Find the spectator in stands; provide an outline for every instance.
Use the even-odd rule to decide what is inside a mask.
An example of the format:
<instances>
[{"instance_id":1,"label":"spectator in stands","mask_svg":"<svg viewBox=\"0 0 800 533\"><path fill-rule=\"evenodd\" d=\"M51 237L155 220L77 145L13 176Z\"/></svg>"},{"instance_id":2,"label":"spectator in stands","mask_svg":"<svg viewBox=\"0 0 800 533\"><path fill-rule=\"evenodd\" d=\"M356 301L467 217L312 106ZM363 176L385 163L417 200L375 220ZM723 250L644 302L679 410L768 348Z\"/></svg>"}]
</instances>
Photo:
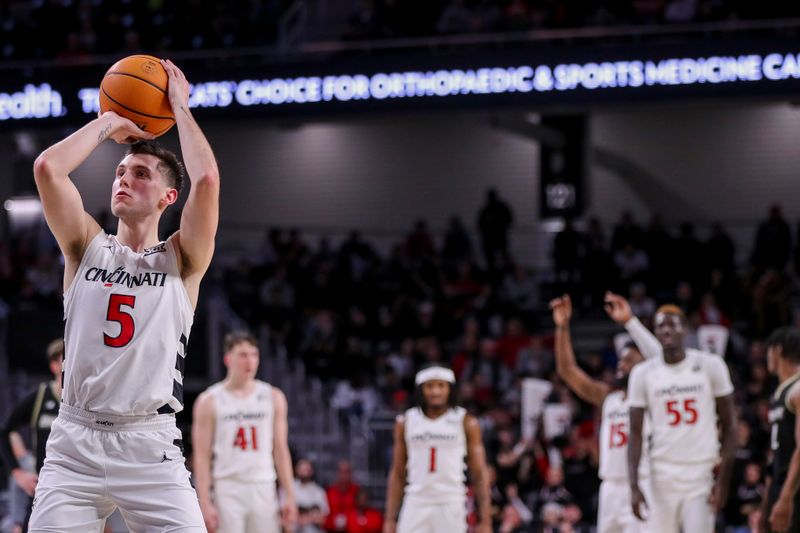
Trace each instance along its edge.
<instances>
[{"instance_id":1,"label":"spectator in stands","mask_svg":"<svg viewBox=\"0 0 800 533\"><path fill-rule=\"evenodd\" d=\"M540 513L541 533L560 533L560 525L563 513L563 506L554 502L548 502L543 505Z\"/></svg>"},{"instance_id":2,"label":"spectator in stands","mask_svg":"<svg viewBox=\"0 0 800 533\"><path fill-rule=\"evenodd\" d=\"M673 254L672 246L674 242L672 237L664 226L662 218L658 214L654 214L651 218L650 222L642 237L642 244L648 259L649 270L647 275L648 285L655 294L673 286L674 282L674 274L671 267Z\"/></svg>"},{"instance_id":3,"label":"spectator in stands","mask_svg":"<svg viewBox=\"0 0 800 533\"><path fill-rule=\"evenodd\" d=\"M369 505L369 497L366 489L360 489L357 496L355 508L351 509L347 514L346 533L381 533L383 525L383 517L381 512L375 508Z\"/></svg>"},{"instance_id":4,"label":"spectator in stands","mask_svg":"<svg viewBox=\"0 0 800 533\"><path fill-rule=\"evenodd\" d=\"M348 19L348 24L346 32L341 36L347 40L366 40L379 38L383 36L384 25L380 8L380 2L377 0L360 0L357 7Z\"/></svg>"},{"instance_id":5,"label":"spectator in stands","mask_svg":"<svg viewBox=\"0 0 800 533\"><path fill-rule=\"evenodd\" d=\"M791 231L789 225L783 217L781 207L775 203L770 209L768 219L762 222L758 228L750 263L758 270L771 268L780 271L784 269L789 259L791 248Z\"/></svg>"},{"instance_id":6,"label":"spectator in stands","mask_svg":"<svg viewBox=\"0 0 800 533\"><path fill-rule=\"evenodd\" d=\"M451 268L460 263L473 260L473 247L472 242L460 218L454 215L450 220L448 228L444 236L444 243L442 251L442 259L446 268Z\"/></svg>"},{"instance_id":7,"label":"spectator in stands","mask_svg":"<svg viewBox=\"0 0 800 533\"><path fill-rule=\"evenodd\" d=\"M325 490L314 481L314 467L310 460L302 459L297 462L295 469L295 498L298 509L298 527L295 533L324 533L323 527L329 512L329 506Z\"/></svg>"},{"instance_id":8,"label":"spectator in stands","mask_svg":"<svg viewBox=\"0 0 800 533\"><path fill-rule=\"evenodd\" d=\"M712 225L711 234L705 246L706 258L707 266L711 269L717 269L724 273L730 273L734 271L735 262L735 248L732 240L720 222L716 222Z\"/></svg>"},{"instance_id":9,"label":"spectator in stands","mask_svg":"<svg viewBox=\"0 0 800 533\"><path fill-rule=\"evenodd\" d=\"M577 283L580 277L581 263L583 254L582 247L584 238L575 228L571 220L567 219L563 229L555 236L553 244L553 255L555 266L555 273L557 280L567 286L571 286Z\"/></svg>"},{"instance_id":10,"label":"spectator in stands","mask_svg":"<svg viewBox=\"0 0 800 533\"><path fill-rule=\"evenodd\" d=\"M328 532L345 532L347 527L347 518L349 513L357 509L357 500L360 487L352 481L352 470L350 462L346 460L340 460L337 466L337 474L334 483L326 489L330 512L325 523L325 527Z\"/></svg>"},{"instance_id":11,"label":"spectator in stands","mask_svg":"<svg viewBox=\"0 0 800 533\"><path fill-rule=\"evenodd\" d=\"M698 4L698 0L669 0L664 10L664 21L672 23L685 23L693 21L697 18Z\"/></svg>"},{"instance_id":12,"label":"spectator in stands","mask_svg":"<svg viewBox=\"0 0 800 533\"><path fill-rule=\"evenodd\" d=\"M614 228L611 244L611 252L614 253L622 249L627 245L631 244L634 249L641 245L642 235L642 230L636 222L631 212L626 210L622 213L620 221Z\"/></svg>"},{"instance_id":13,"label":"spectator in stands","mask_svg":"<svg viewBox=\"0 0 800 533\"><path fill-rule=\"evenodd\" d=\"M475 17L470 8L466 6L465 0L450 0L441 13L436 25L437 32L445 34L458 33L468 33L474 31L477 25Z\"/></svg>"},{"instance_id":14,"label":"spectator in stands","mask_svg":"<svg viewBox=\"0 0 800 533\"><path fill-rule=\"evenodd\" d=\"M700 317L701 323L705 325L720 325L730 329L731 326L731 319L721 310L717 304L715 296L712 292L707 292L702 296L700 306L698 310Z\"/></svg>"},{"instance_id":15,"label":"spectator in stands","mask_svg":"<svg viewBox=\"0 0 800 533\"><path fill-rule=\"evenodd\" d=\"M730 493L731 502L726 509L726 524L732 527L733 533L750 533L749 525L750 516L758 509L762 502L765 489L761 464L752 462L746 465L743 479L732 487Z\"/></svg>"},{"instance_id":16,"label":"spectator in stands","mask_svg":"<svg viewBox=\"0 0 800 533\"><path fill-rule=\"evenodd\" d=\"M530 345L531 338L527 333L525 327L520 319L516 317L512 317L507 320L504 335L498 339L496 348L500 361L504 363L508 369L512 371L517 368L518 356L519 352Z\"/></svg>"},{"instance_id":17,"label":"spectator in stands","mask_svg":"<svg viewBox=\"0 0 800 533\"><path fill-rule=\"evenodd\" d=\"M643 323L648 324L655 313L656 307L655 301L647 295L647 291L644 283L638 282L631 285L629 303L634 316L640 319Z\"/></svg>"},{"instance_id":18,"label":"spectator in stands","mask_svg":"<svg viewBox=\"0 0 800 533\"><path fill-rule=\"evenodd\" d=\"M511 374L507 367L500 361L497 355L496 341L490 338L483 338L479 344L478 357L467 362L464 368L462 379L473 383L475 387L475 398L479 405L488 406L495 397L495 392L505 390L511 383Z\"/></svg>"},{"instance_id":19,"label":"spectator in stands","mask_svg":"<svg viewBox=\"0 0 800 533\"><path fill-rule=\"evenodd\" d=\"M435 254L435 248L432 236L428 229L426 221L419 219L416 223L412 232L407 236L405 244L405 250L406 256L410 261L414 262L422 260L430 260Z\"/></svg>"},{"instance_id":20,"label":"spectator in stands","mask_svg":"<svg viewBox=\"0 0 800 533\"><path fill-rule=\"evenodd\" d=\"M704 259L705 255L702 245L695 235L695 228L693 224L688 222L684 222L680 224L678 237L675 239L674 244L671 266L677 279L687 281L694 287L698 286L700 282L706 278L704 267Z\"/></svg>"},{"instance_id":21,"label":"spectator in stands","mask_svg":"<svg viewBox=\"0 0 800 533\"><path fill-rule=\"evenodd\" d=\"M533 273L523 265L519 264L514 264L509 270L503 279L499 292L499 297L505 307L507 312L521 312L527 320L532 320L534 315L540 304L540 294L539 283Z\"/></svg>"},{"instance_id":22,"label":"spectator in stands","mask_svg":"<svg viewBox=\"0 0 800 533\"><path fill-rule=\"evenodd\" d=\"M339 334L334 314L330 310L322 309L311 316L307 323L299 349L310 373L323 377L331 377L334 373L334 361L338 352Z\"/></svg>"},{"instance_id":23,"label":"spectator in stands","mask_svg":"<svg viewBox=\"0 0 800 533\"><path fill-rule=\"evenodd\" d=\"M485 260L488 269L495 270L510 263L509 244L509 232L514 220L510 207L500 199L495 189L488 189L486 197L486 203L479 213L478 223Z\"/></svg>"},{"instance_id":24,"label":"spectator in stands","mask_svg":"<svg viewBox=\"0 0 800 533\"><path fill-rule=\"evenodd\" d=\"M272 276L262 283L259 289L259 298L262 309L261 314L263 319L270 327L272 331L281 332L289 325L295 305L295 292L293 286L287 281L287 270L285 266L278 266Z\"/></svg>"},{"instance_id":25,"label":"spectator in stands","mask_svg":"<svg viewBox=\"0 0 800 533\"><path fill-rule=\"evenodd\" d=\"M551 467L547 473L545 485L539 491L537 497L537 506L540 511L540 515L544 520L544 508L547 503L556 503L561 507L562 511L564 506L574 501L572 494L564 487L564 471L559 467Z\"/></svg>"},{"instance_id":26,"label":"spectator in stands","mask_svg":"<svg viewBox=\"0 0 800 533\"><path fill-rule=\"evenodd\" d=\"M574 503L565 505L562 513L561 522L559 526L559 533L589 533L595 530L590 525L582 519L584 515L580 507Z\"/></svg>"},{"instance_id":27,"label":"spectator in stands","mask_svg":"<svg viewBox=\"0 0 800 533\"><path fill-rule=\"evenodd\" d=\"M589 307L602 305L604 291L609 285L612 263L607 244L606 236L601 221L596 217L592 217L589 221L585 234L584 253L581 276L583 283L584 300L578 303Z\"/></svg>"},{"instance_id":28,"label":"spectator in stands","mask_svg":"<svg viewBox=\"0 0 800 533\"><path fill-rule=\"evenodd\" d=\"M617 270L621 286L626 286L635 281L639 281L643 279L648 267L648 259L643 250L636 248L631 243L627 243L622 249L614 253L614 264Z\"/></svg>"},{"instance_id":29,"label":"spectator in stands","mask_svg":"<svg viewBox=\"0 0 800 533\"><path fill-rule=\"evenodd\" d=\"M775 268L770 268L761 275L752 291L752 304L755 317L755 334L763 338L768 332L789 322L791 309L790 302L792 290L791 281L783 271Z\"/></svg>"},{"instance_id":30,"label":"spectator in stands","mask_svg":"<svg viewBox=\"0 0 800 533\"><path fill-rule=\"evenodd\" d=\"M524 523L518 508L509 503L503 507L501 521L499 525L495 530L499 533L524 533Z\"/></svg>"}]
</instances>

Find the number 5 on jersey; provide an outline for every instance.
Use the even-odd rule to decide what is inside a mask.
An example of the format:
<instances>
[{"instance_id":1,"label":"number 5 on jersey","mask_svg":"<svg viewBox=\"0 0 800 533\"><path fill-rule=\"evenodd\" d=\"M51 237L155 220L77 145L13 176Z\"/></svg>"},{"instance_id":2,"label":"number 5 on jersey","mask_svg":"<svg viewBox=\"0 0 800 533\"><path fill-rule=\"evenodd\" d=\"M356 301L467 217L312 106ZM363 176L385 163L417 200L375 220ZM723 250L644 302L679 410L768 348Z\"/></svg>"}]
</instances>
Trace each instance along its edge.
<instances>
[{"instance_id":1,"label":"number 5 on jersey","mask_svg":"<svg viewBox=\"0 0 800 533\"><path fill-rule=\"evenodd\" d=\"M112 337L105 333L103 335L104 345L115 348L125 347L132 339L135 329L135 323L132 315L128 312L122 309L123 306L132 309L134 308L136 297L132 295L110 294L107 312L107 321L119 323L120 329L119 333L116 337Z\"/></svg>"}]
</instances>

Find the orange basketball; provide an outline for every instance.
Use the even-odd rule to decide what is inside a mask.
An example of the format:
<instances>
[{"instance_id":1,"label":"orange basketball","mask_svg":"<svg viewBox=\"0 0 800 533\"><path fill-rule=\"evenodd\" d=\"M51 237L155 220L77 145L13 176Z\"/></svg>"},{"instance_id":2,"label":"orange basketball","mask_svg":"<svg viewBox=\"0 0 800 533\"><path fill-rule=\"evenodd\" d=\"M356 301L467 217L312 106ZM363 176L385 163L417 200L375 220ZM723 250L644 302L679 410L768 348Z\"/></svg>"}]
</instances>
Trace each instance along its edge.
<instances>
[{"instance_id":1,"label":"orange basketball","mask_svg":"<svg viewBox=\"0 0 800 533\"><path fill-rule=\"evenodd\" d=\"M131 120L143 130L160 137L175 124L174 114L169 103L168 94L168 75L157 57L145 55L133 55L122 59L113 65L106 73L101 83L99 97L101 112L112 111Z\"/></svg>"}]
</instances>

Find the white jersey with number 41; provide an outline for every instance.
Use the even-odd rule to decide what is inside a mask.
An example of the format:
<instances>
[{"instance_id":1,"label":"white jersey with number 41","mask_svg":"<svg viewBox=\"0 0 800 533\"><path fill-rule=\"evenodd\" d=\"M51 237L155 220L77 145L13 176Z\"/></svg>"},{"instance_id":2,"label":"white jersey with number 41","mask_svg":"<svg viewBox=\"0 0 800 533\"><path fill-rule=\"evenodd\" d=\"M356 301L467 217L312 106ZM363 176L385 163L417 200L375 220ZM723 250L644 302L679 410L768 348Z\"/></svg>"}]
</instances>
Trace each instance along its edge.
<instances>
[{"instance_id":1,"label":"white jersey with number 41","mask_svg":"<svg viewBox=\"0 0 800 533\"><path fill-rule=\"evenodd\" d=\"M277 479L273 458L273 442L274 410L272 386L262 381L256 380L254 389L249 396L243 398L235 396L226 389L223 383L217 383L207 390L214 400L215 418L212 476L214 480L228 480L252 483L272 483Z\"/></svg>"}]
</instances>

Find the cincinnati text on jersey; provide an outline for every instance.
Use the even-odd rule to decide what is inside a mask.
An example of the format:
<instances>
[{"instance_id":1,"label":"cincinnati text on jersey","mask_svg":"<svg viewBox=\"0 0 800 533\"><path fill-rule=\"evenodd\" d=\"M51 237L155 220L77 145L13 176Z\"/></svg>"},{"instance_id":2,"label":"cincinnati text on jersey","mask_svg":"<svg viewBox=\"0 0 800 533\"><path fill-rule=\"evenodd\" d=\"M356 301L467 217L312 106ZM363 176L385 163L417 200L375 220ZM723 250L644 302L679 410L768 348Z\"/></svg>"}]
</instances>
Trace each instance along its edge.
<instances>
[{"instance_id":1,"label":"cincinnati text on jersey","mask_svg":"<svg viewBox=\"0 0 800 533\"><path fill-rule=\"evenodd\" d=\"M685 386L675 385L668 387L656 390L656 396L671 395L685 393L691 393L700 392L704 389L702 384L696 384L694 385L689 385Z\"/></svg>"},{"instance_id":2,"label":"cincinnati text on jersey","mask_svg":"<svg viewBox=\"0 0 800 533\"><path fill-rule=\"evenodd\" d=\"M419 434L411 436L411 441L415 442L419 441L423 442L427 442L433 440L442 440L449 441L456 440L457 436L453 434L434 433L427 431L426 432Z\"/></svg>"},{"instance_id":3,"label":"cincinnati text on jersey","mask_svg":"<svg viewBox=\"0 0 800 533\"><path fill-rule=\"evenodd\" d=\"M123 266L121 266L110 272L105 269L94 267L87 269L85 276L85 281L124 285L130 288L146 285L146 286L163 287L166 281L167 273L163 272L145 272L134 275L125 271Z\"/></svg>"},{"instance_id":4,"label":"cincinnati text on jersey","mask_svg":"<svg viewBox=\"0 0 800 533\"><path fill-rule=\"evenodd\" d=\"M624 419L627 421L629 417L629 410L615 410L607 412L607 417L612 420Z\"/></svg>"},{"instance_id":5,"label":"cincinnati text on jersey","mask_svg":"<svg viewBox=\"0 0 800 533\"><path fill-rule=\"evenodd\" d=\"M247 413L240 412L238 413L227 414L222 417L225 420L251 420L264 418L268 415L265 412Z\"/></svg>"}]
</instances>

